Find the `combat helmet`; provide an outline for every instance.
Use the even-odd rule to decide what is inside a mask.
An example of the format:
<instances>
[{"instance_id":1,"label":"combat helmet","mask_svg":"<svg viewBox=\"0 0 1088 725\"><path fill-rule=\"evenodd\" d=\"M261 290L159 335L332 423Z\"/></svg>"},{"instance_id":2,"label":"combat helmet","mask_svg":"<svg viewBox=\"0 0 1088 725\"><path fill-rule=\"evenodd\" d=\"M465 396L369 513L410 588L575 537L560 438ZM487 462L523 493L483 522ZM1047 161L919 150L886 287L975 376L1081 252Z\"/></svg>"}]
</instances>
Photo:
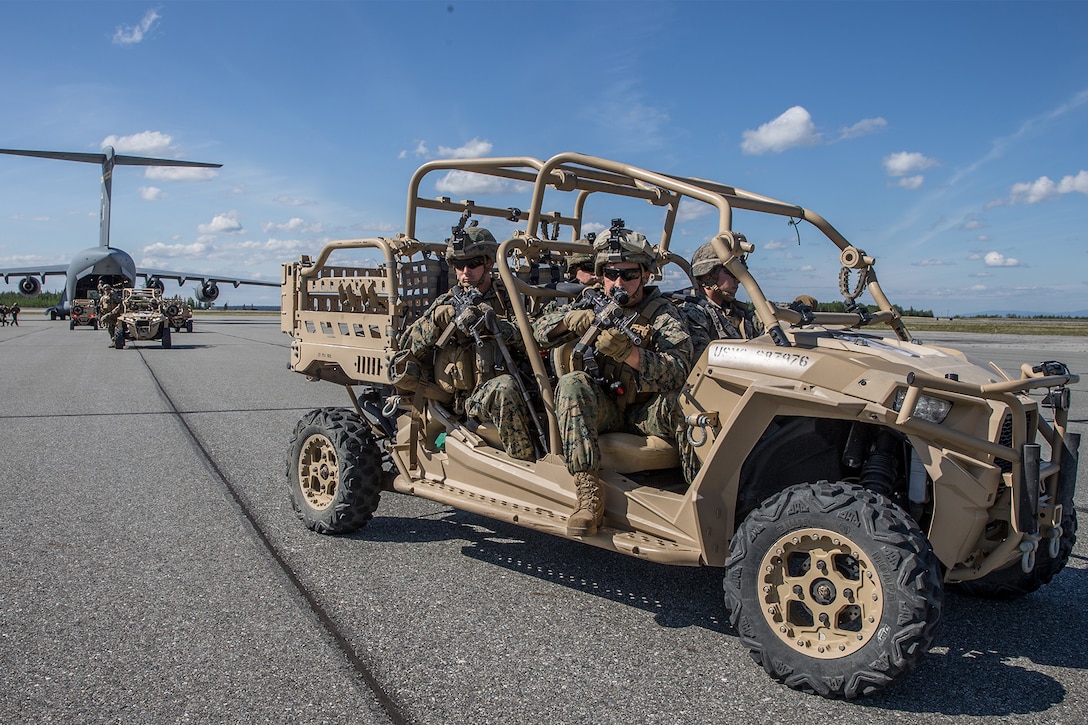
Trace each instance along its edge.
<instances>
[{"instance_id":1,"label":"combat helmet","mask_svg":"<svg viewBox=\"0 0 1088 725\"><path fill-rule=\"evenodd\" d=\"M717 266L722 264L711 243L707 242L699 247L694 253L691 259L691 273L693 277L697 278L710 273Z\"/></svg>"},{"instance_id":2,"label":"combat helmet","mask_svg":"<svg viewBox=\"0 0 1088 725\"><path fill-rule=\"evenodd\" d=\"M595 233L590 232L583 238L576 241L575 243L581 245L586 245L586 251L572 254L567 257L567 269L572 279L576 269L585 264L595 264L595 253L592 247L594 241L596 237Z\"/></svg>"},{"instance_id":3,"label":"combat helmet","mask_svg":"<svg viewBox=\"0 0 1088 725\"><path fill-rule=\"evenodd\" d=\"M452 236L448 241L445 256L448 261L456 259L470 259L476 257L485 257L490 260L494 260L497 255L498 244L492 233L487 228L471 226L467 228L454 227Z\"/></svg>"},{"instance_id":4,"label":"combat helmet","mask_svg":"<svg viewBox=\"0 0 1088 725\"><path fill-rule=\"evenodd\" d=\"M598 275L606 264L622 261L636 262L652 273L657 273L657 261L653 249L644 235L625 228L623 219L613 219L611 228L597 236L593 246L596 253L595 262L596 271Z\"/></svg>"}]
</instances>

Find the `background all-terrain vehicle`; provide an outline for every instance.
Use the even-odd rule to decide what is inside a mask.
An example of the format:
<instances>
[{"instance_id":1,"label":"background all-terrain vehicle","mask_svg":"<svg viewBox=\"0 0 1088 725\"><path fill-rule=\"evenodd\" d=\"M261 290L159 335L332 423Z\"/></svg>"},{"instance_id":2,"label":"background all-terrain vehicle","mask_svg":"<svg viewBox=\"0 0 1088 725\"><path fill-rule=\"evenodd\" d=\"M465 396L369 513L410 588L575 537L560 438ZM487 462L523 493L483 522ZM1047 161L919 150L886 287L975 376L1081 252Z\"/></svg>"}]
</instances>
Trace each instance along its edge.
<instances>
[{"instance_id":1,"label":"background all-terrain vehicle","mask_svg":"<svg viewBox=\"0 0 1088 725\"><path fill-rule=\"evenodd\" d=\"M118 317L114 333L113 342L116 349L124 348L126 340L145 341L157 340L161 342L162 347L167 349L171 347L171 330L164 315L161 291L155 288L125 288L122 293L121 311Z\"/></svg>"},{"instance_id":2,"label":"background all-terrain vehicle","mask_svg":"<svg viewBox=\"0 0 1088 725\"><path fill-rule=\"evenodd\" d=\"M74 330L77 326L88 326L95 330L99 330L99 323L97 315L97 302L93 299L77 299L73 301L71 308L70 330Z\"/></svg>"},{"instance_id":3,"label":"background all-terrain vehicle","mask_svg":"<svg viewBox=\"0 0 1088 725\"><path fill-rule=\"evenodd\" d=\"M193 332L192 311L192 307L178 296L164 299L162 303L164 314L167 319L167 324L176 332L184 331L189 332Z\"/></svg>"}]
</instances>

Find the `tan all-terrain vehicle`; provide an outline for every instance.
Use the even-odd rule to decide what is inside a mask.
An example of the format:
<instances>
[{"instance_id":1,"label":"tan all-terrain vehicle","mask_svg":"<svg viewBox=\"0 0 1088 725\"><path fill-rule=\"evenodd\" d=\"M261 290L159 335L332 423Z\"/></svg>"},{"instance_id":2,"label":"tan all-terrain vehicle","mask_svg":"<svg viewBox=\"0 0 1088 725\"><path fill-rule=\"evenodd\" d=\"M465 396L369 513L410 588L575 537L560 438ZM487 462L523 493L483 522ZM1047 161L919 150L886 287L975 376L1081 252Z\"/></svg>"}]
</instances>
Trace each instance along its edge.
<instances>
[{"instance_id":1,"label":"tan all-terrain vehicle","mask_svg":"<svg viewBox=\"0 0 1088 725\"><path fill-rule=\"evenodd\" d=\"M71 306L70 331L80 326L90 326L95 330L99 330L99 323L97 313L97 304L95 299L75 299Z\"/></svg>"},{"instance_id":2,"label":"tan all-terrain vehicle","mask_svg":"<svg viewBox=\"0 0 1088 725\"><path fill-rule=\"evenodd\" d=\"M167 349L171 347L171 330L164 313L162 295L161 291L155 288L125 288L122 292L121 310L116 323L113 340L115 349L124 349L126 340L139 341L160 340L163 348Z\"/></svg>"},{"instance_id":3,"label":"tan all-terrain vehicle","mask_svg":"<svg viewBox=\"0 0 1088 725\"><path fill-rule=\"evenodd\" d=\"M183 330L189 332L193 332L192 311L192 307L179 296L162 300L163 310L168 324L174 331L179 333Z\"/></svg>"},{"instance_id":4,"label":"tan all-terrain vehicle","mask_svg":"<svg viewBox=\"0 0 1088 725\"><path fill-rule=\"evenodd\" d=\"M344 385L352 405L311 411L295 427L286 473L294 509L311 530L332 534L352 531L371 519L382 491L393 490L562 537L577 496L562 455L553 397L556 375L572 363L561 350L550 358L538 353L528 313L558 294L539 274L585 246L572 243L618 213L659 223L628 224L654 238L663 276L690 282L688 262L669 251L678 217L709 213L717 222L712 244L721 262L740 280L767 332L756 339L714 341L695 363L681 394L689 439L702 464L694 481L685 483L675 447L662 439L619 433L602 434L605 525L584 543L663 564L723 567L725 603L740 639L770 676L796 689L845 698L874 693L907 673L929 650L938 629L947 584L980 596L1007 598L1035 591L1066 565L1076 537L1075 488L1079 435L1067 431L1069 385L1079 379L1058 361L1027 364L1012 374L951 349L926 345L913 338L877 281L874 259L810 210L713 181L658 173L586 155L565 152L546 161L523 157L437 161L420 166L410 181L405 232L394 237L336 241L282 269L282 329L293 336L290 367L310 379ZM490 426L457 415L429 390L401 397L390 384L390 364L400 334L449 283L441 238L467 213L500 238L498 280L510 294L533 373L524 380L535 402L547 451L533 463L509 458ZM780 306L768 300L747 263L758 269L756 230L781 235L792 223L805 244L831 242L828 275L837 276L847 312L819 312L806 305ZM424 187L443 189L462 181L477 190L498 189L494 205L423 196ZM522 208L504 205L521 192ZM371 254L374 261L333 259Z\"/></svg>"}]
</instances>

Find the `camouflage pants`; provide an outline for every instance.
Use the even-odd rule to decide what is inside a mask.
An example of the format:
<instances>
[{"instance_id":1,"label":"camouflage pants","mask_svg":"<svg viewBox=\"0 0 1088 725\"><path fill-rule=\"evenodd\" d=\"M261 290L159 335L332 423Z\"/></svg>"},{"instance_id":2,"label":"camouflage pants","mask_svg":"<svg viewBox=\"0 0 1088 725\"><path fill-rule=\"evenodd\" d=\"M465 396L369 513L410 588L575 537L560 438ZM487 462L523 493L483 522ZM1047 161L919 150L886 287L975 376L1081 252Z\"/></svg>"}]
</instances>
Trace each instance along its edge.
<instances>
[{"instance_id":1,"label":"camouflage pants","mask_svg":"<svg viewBox=\"0 0 1088 725\"><path fill-rule=\"evenodd\" d=\"M586 372L576 371L562 376L558 382L555 394L555 407L565 460L571 473L600 471L601 465L599 434L611 432L624 432L658 436L676 444L682 418L678 401L678 391L655 395L645 402L629 404L622 411L614 395L604 391Z\"/></svg>"},{"instance_id":2,"label":"camouflage pants","mask_svg":"<svg viewBox=\"0 0 1088 725\"><path fill-rule=\"evenodd\" d=\"M533 448L530 418L528 407L516 383L510 374L503 374L486 381L475 390L464 404L466 414L481 421L493 424L497 429L507 454L512 458L524 460L533 460L537 457Z\"/></svg>"}]
</instances>

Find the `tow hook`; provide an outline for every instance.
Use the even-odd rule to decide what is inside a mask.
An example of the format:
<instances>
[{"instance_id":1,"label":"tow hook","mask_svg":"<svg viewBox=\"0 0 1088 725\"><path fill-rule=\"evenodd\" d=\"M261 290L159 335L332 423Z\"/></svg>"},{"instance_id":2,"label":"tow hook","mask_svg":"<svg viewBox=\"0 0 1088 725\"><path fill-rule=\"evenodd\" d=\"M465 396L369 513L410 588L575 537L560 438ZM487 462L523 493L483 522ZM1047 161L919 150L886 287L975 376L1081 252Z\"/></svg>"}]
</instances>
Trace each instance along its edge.
<instances>
[{"instance_id":1,"label":"tow hook","mask_svg":"<svg viewBox=\"0 0 1088 725\"><path fill-rule=\"evenodd\" d=\"M708 429L718 427L718 413L695 413L684 418L687 425L686 439L695 449L705 444L709 436ZM695 436L695 429L701 431L701 435L697 439Z\"/></svg>"},{"instance_id":2,"label":"tow hook","mask_svg":"<svg viewBox=\"0 0 1088 725\"><path fill-rule=\"evenodd\" d=\"M384 417L391 418L399 407L402 399L401 395L394 395L387 399L387 403L381 412Z\"/></svg>"},{"instance_id":3,"label":"tow hook","mask_svg":"<svg viewBox=\"0 0 1088 725\"><path fill-rule=\"evenodd\" d=\"M1044 537L1049 540L1048 550L1051 558L1055 559L1059 556L1060 542L1063 532L1063 528L1059 525L1054 526L1045 531Z\"/></svg>"},{"instance_id":4,"label":"tow hook","mask_svg":"<svg viewBox=\"0 0 1088 725\"><path fill-rule=\"evenodd\" d=\"M1023 572L1027 574L1032 572L1035 565L1039 534L1025 535L1024 540L1020 543L1019 548L1022 553L1021 566Z\"/></svg>"}]
</instances>

